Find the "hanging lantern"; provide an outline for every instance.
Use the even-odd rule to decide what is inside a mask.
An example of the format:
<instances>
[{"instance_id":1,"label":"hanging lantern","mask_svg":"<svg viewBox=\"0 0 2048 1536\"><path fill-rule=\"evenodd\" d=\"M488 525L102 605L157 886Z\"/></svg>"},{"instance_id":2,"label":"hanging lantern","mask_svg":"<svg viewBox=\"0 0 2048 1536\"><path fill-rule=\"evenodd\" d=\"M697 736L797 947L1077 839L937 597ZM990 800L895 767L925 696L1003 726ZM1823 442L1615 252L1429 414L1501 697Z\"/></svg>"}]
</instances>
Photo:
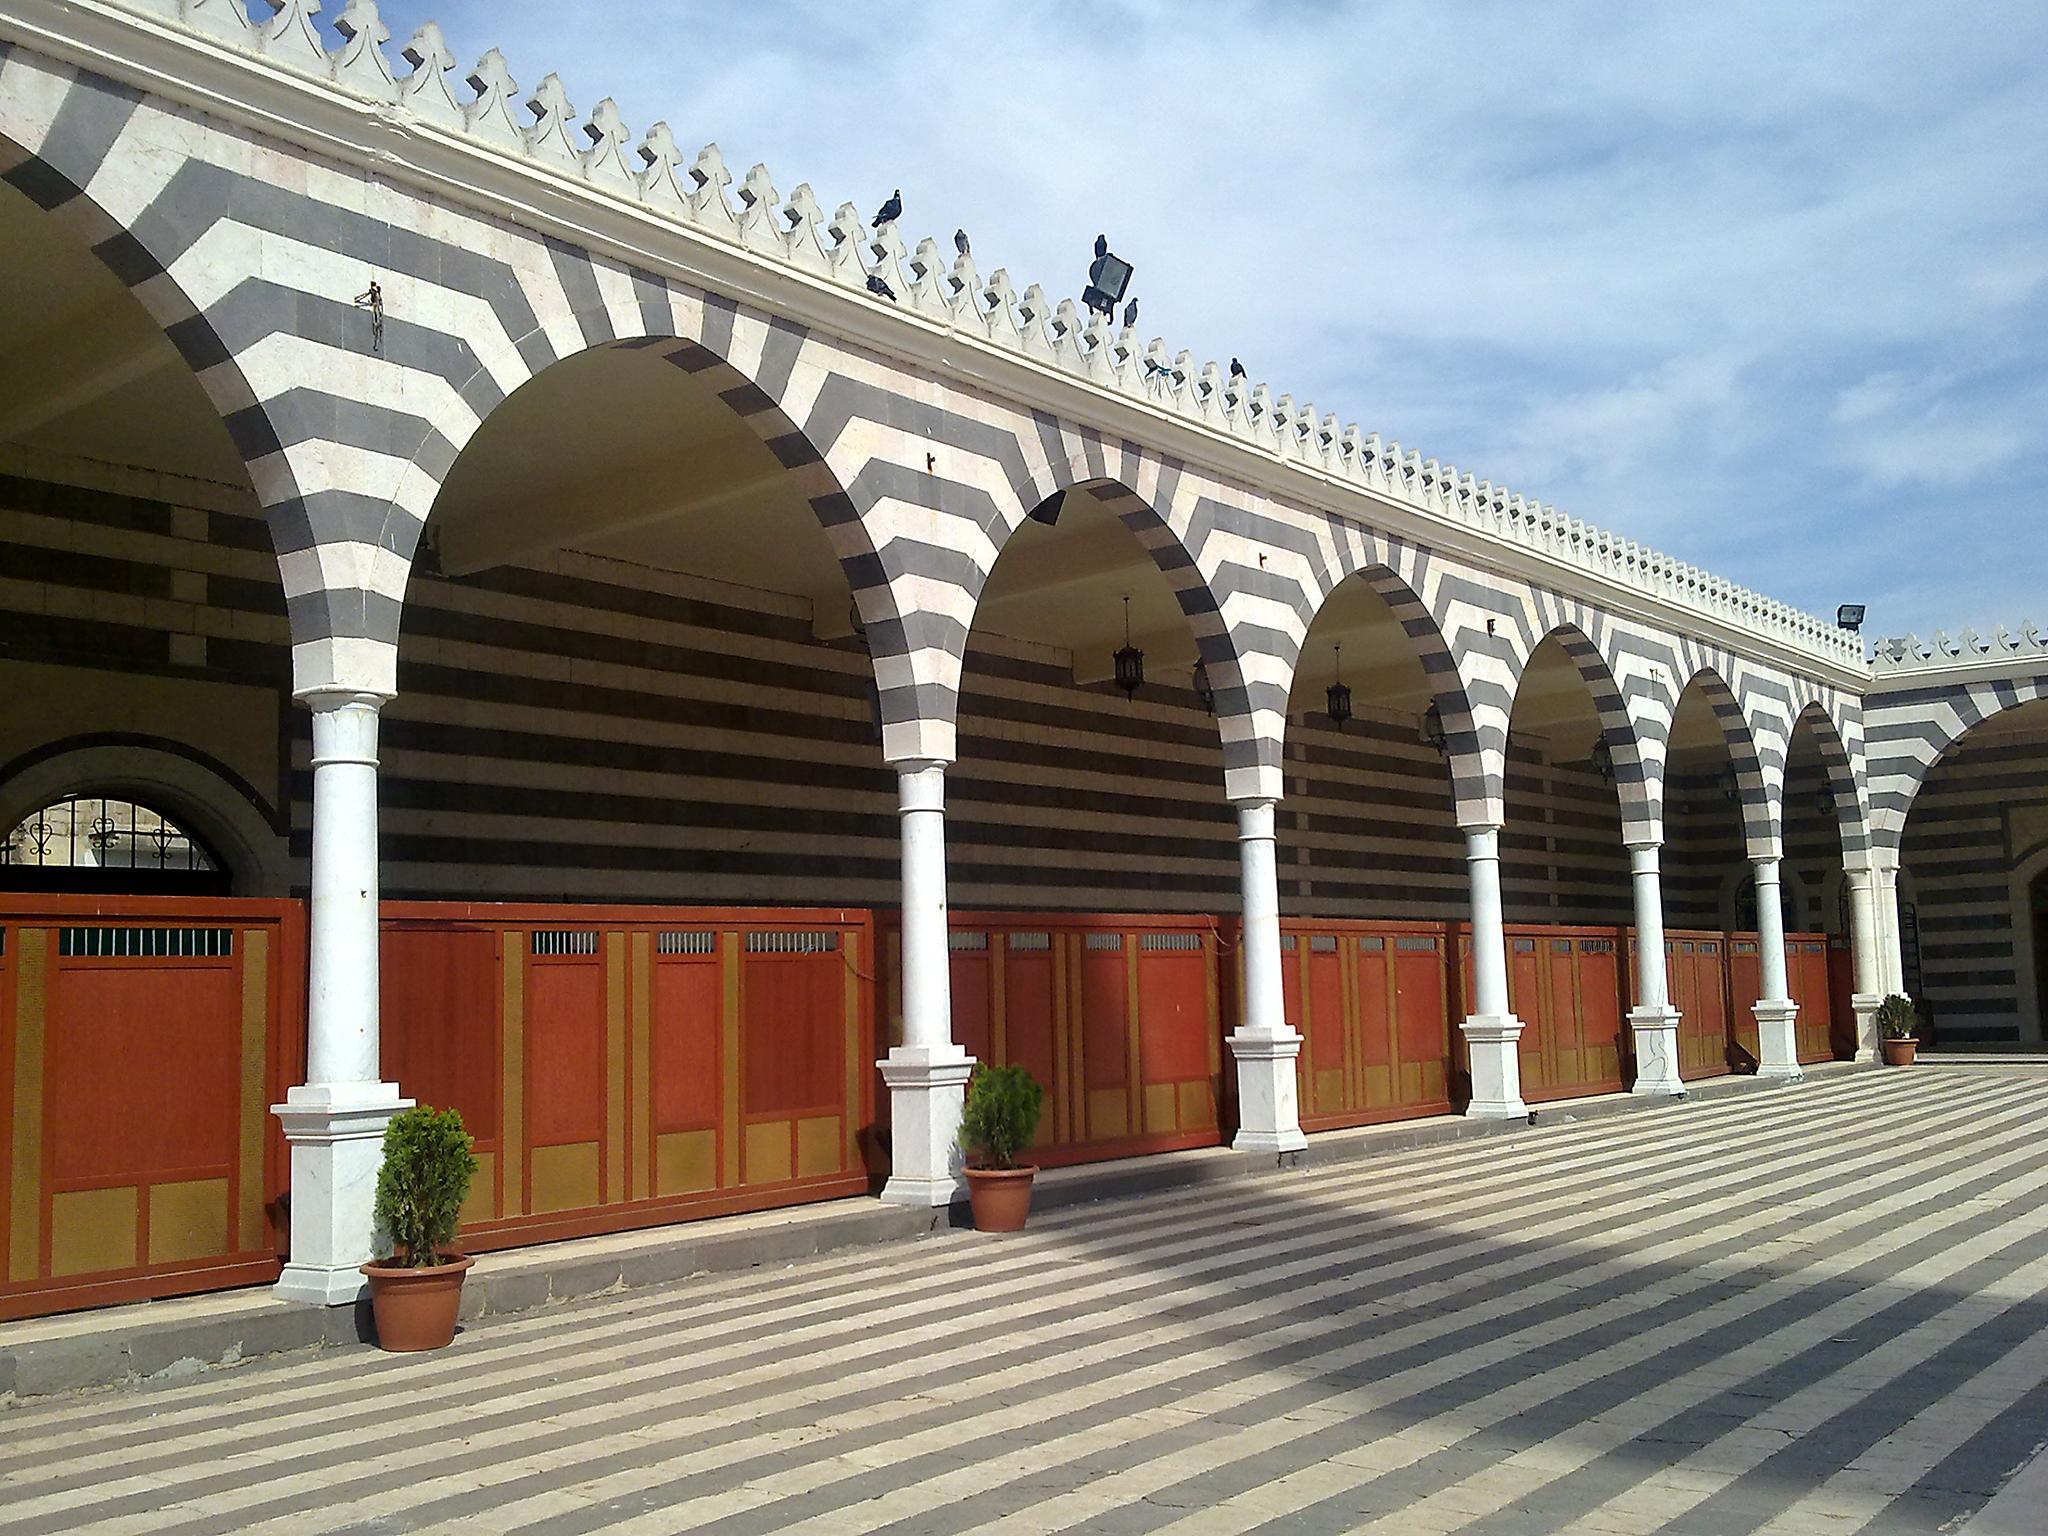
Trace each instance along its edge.
<instances>
[{"instance_id":1,"label":"hanging lantern","mask_svg":"<svg viewBox=\"0 0 2048 1536\"><path fill-rule=\"evenodd\" d=\"M1198 657L1194 667L1191 680L1193 689L1209 714L1214 715L1215 697L1215 690L1206 666L1206 660Z\"/></svg>"},{"instance_id":2,"label":"hanging lantern","mask_svg":"<svg viewBox=\"0 0 2048 1536\"><path fill-rule=\"evenodd\" d=\"M1439 705L1432 701L1422 717L1420 736L1423 743L1431 747L1440 754L1448 757L1448 742Z\"/></svg>"},{"instance_id":3,"label":"hanging lantern","mask_svg":"<svg viewBox=\"0 0 2048 1536\"><path fill-rule=\"evenodd\" d=\"M1837 817L1837 803L1831 786L1824 783L1817 792L1814 803L1815 810L1820 817L1831 820Z\"/></svg>"},{"instance_id":4,"label":"hanging lantern","mask_svg":"<svg viewBox=\"0 0 2048 1536\"><path fill-rule=\"evenodd\" d=\"M1336 679L1329 686L1326 692L1326 714L1340 732L1352 715L1352 694L1350 688L1341 681L1341 645L1333 647L1338 661Z\"/></svg>"},{"instance_id":5,"label":"hanging lantern","mask_svg":"<svg viewBox=\"0 0 2048 1536\"><path fill-rule=\"evenodd\" d=\"M1125 644L1113 654L1115 685L1126 693L1127 700L1133 698L1136 692L1144 683L1144 652L1131 643L1129 613L1130 597L1124 596Z\"/></svg>"},{"instance_id":6,"label":"hanging lantern","mask_svg":"<svg viewBox=\"0 0 2048 1536\"><path fill-rule=\"evenodd\" d=\"M1614 765L1611 747L1604 735L1596 742L1591 755L1592 766L1603 782L1611 784L1614 780Z\"/></svg>"},{"instance_id":7,"label":"hanging lantern","mask_svg":"<svg viewBox=\"0 0 2048 1536\"><path fill-rule=\"evenodd\" d=\"M1731 806L1740 802L1740 785L1735 765L1731 762L1726 765L1721 782L1721 789L1724 800Z\"/></svg>"}]
</instances>

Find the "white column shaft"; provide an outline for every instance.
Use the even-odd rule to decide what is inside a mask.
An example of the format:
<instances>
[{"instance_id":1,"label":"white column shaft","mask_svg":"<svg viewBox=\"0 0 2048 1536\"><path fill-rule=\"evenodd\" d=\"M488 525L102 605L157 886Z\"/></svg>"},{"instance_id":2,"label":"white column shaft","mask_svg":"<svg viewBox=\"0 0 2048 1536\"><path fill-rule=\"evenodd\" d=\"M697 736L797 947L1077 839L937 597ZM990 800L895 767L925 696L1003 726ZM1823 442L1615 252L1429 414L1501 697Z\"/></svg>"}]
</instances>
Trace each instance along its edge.
<instances>
[{"instance_id":1,"label":"white column shaft","mask_svg":"<svg viewBox=\"0 0 2048 1536\"><path fill-rule=\"evenodd\" d=\"M1467 1114L1480 1118L1520 1118L1529 1113L1520 1091L1518 1042L1524 1026L1510 1011L1499 865L1499 826L1485 825L1465 827L1471 896L1471 936L1475 1011L1462 1022L1473 1085Z\"/></svg>"},{"instance_id":2,"label":"white column shaft","mask_svg":"<svg viewBox=\"0 0 2048 1536\"><path fill-rule=\"evenodd\" d=\"M1238 808L1245 1005L1243 1022L1229 1040L1237 1066L1239 1128L1233 1144L1239 1152L1284 1154L1300 1150L1307 1142L1300 1126L1296 1069L1303 1039L1285 1019L1273 801L1241 802Z\"/></svg>"},{"instance_id":3,"label":"white column shaft","mask_svg":"<svg viewBox=\"0 0 2048 1536\"><path fill-rule=\"evenodd\" d=\"M1845 877L1849 885L1853 980L1851 1004L1856 1021L1856 1061L1877 1061L1880 1052L1874 1014L1884 994L1884 964L1872 869L1866 866L1845 868Z\"/></svg>"},{"instance_id":4,"label":"white column shaft","mask_svg":"<svg viewBox=\"0 0 2048 1536\"><path fill-rule=\"evenodd\" d=\"M1632 1091L1638 1095L1682 1097L1685 1092L1679 1067L1678 1030L1681 1015L1671 1006L1661 896L1660 843L1646 842L1630 845L1636 938L1637 1005L1630 1014L1636 1069Z\"/></svg>"},{"instance_id":5,"label":"white column shaft","mask_svg":"<svg viewBox=\"0 0 2048 1536\"><path fill-rule=\"evenodd\" d=\"M965 1088L974 1063L951 1037L949 929L947 911L944 811L944 762L916 761L898 764L902 885L901 949L902 955L903 1039L878 1065L891 1094L891 1173L881 1197L893 1203L922 1206L948 1205L962 1190L960 1130Z\"/></svg>"},{"instance_id":6,"label":"white column shaft","mask_svg":"<svg viewBox=\"0 0 2048 1536\"><path fill-rule=\"evenodd\" d=\"M1796 1019L1798 1009L1790 996L1780 882L1780 860L1774 856L1753 859L1760 956L1760 995L1752 1010L1758 1025L1758 1075L1794 1081L1803 1075L1797 1061Z\"/></svg>"}]
</instances>

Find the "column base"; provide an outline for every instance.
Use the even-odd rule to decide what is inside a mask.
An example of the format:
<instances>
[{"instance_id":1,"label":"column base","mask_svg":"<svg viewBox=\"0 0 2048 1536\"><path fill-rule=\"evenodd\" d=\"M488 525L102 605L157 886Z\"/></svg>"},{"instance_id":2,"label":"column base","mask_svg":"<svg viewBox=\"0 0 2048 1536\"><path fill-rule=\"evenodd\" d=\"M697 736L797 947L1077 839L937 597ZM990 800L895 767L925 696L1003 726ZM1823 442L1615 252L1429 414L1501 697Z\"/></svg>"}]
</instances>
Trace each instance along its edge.
<instances>
[{"instance_id":1,"label":"column base","mask_svg":"<svg viewBox=\"0 0 2048 1536\"><path fill-rule=\"evenodd\" d=\"M1471 1118L1526 1119L1530 1112L1520 1093L1518 1043L1525 1024L1513 1015L1474 1015L1467 1017L1459 1026L1467 1039L1472 1081L1472 1097L1464 1113Z\"/></svg>"},{"instance_id":2,"label":"column base","mask_svg":"<svg viewBox=\"0 0 2048 1536\"><path fill-rule=\"evenodd\" d=\"M385 1129L397 1113L413 1105L390 1083L306 1084L290 1089L285 1103L272 1106L290 1145L290 1258L273 1292L283 1300L330 1306L354 1303L368 1288L358 1267L377 1255L373 1213L375 1189Z\"/></svg>"},{"instance_id":3,"label":"column base","mask_svg":"<svg viewBox=\"0 0 2048 1536\"><path fill-rule=\"evenodd\" d=\"M1851 997L1852 1010L1855 1020L1856 1046L1852 1060L1857 1062L1876 1063L1881 1057L1875 1015L1883 999L1879 993L1853 993Z\"/></svg>"},{"instance_id":4,"label":"column base","mask_svg":"<svg viewBox=\"0 0 2048 1536\"><path fill-rule=\"evenodd\" d=\"M891 1094L891 1173L880 1196L887 1203L920 1207L942 1207L965 1195L960 1137L965 1087L976 1063L960 1047L952 1045L940 1047L896 1047L877 1065Z\"/></svg>"},{"instance_id":5,"label":"column base","mask_svg":"<svg viewBox=\"0 0 2048 1536\"><path fill-rule=\"evenodd\" d=\"M1668 1007L1638 1007L1628 1013L1635 1049L1636 1079L1631 1092L1641 1096L1685 1097L1686 1089L1680 1076L1677 1036L1681 1013Z\"/></svg>"},{"instance_id":6,"label":"column base","mask_svg":"<svg viewBox=\"0 0 2048 1536\"><path fill-rule=\"evenodd\" d=\"M1799 1009L1796 1003L1788 999L1758 1001L1751 1007L1759 1029L1759 1055L1757 1075L1761 1078L1792 1082L1803 1080L1803 1072L1798 1063L1795 1024Z\"/></svg>"},{"instance_id":7,"label":"column base","mask_svg":"<svg viewBox=\"0 0 2048 1536\"><path fill-rule=\"evenodd\" d=\"M1239 1128L1231 1146L1238 1152L1276 1155L1303 1151L1308 1143L1299 1123L1297 1064L1304 1038L1291 1028L1280 1031L1240 1028L1226 1038L1237 1065Z\"/></svg>"}]
</instances>

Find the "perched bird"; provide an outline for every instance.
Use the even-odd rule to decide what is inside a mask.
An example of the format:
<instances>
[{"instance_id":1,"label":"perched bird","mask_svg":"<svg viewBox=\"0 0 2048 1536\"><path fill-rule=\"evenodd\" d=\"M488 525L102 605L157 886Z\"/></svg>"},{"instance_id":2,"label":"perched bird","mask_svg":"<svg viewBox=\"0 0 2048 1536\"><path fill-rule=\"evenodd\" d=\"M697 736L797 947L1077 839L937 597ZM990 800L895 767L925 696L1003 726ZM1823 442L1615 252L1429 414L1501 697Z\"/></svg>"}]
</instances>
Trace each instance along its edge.
<instances>
[{"instance_id":1,"label":"perched bird","mask_svg":"<svg viewBox=\"0 0 2048 1536\"><path fill-rule=\"evenodd\" d=\"M885 223L891 223L901 217L902 206L900 189L895 189L888 200L883 204L874 217L872 227L878 229Z\"/></svg>"},{"instance_id":2,"label":"perched bird","mask_svg":"<svg viewBox=\"0 0 2048 1536\"><path fill-rule=\"evenodd\" d=\"M1234 355L1230 361L1229 376L1234 379L1239 379L1247 377L1246 371L1239 360Z\"/></svg>"},{"instance_id":3,"label":"perched bird","mask_svg":"<svg viewBox=\"0 0 2048 1536\"><path fill-rule=\"evenodd\" d=\"M1137 325L1138 311L1138 303L1134 298L1125 307L1123 318L1123 326L1127 329L1133 328Z\"/></svg>"},{"instance_id":4,"label":"perched bird","mask_svg":"<svg viewBox=\"0 0 2048 1536\"><path fill-rule=\"evenodd\" d=\"M897 296L889 284L881 276L870 273L866 279L866 287L869 292L893 302L897 301Z\"/></svg>"},{"instance_id":5,"label":"perched bird","mask_svg":"<svg viewBox=\"0 0 2048 1536\"><path fill-rule=\"evenodd\" d=\"M1105 257L1108 253L1108 247L1105 235L1098 234L1094 246L1094 253L1097 258Z\"/></svg>"},{"instance_id":6,"label":"perched bird","mask_svg":"<svg viewBox=\"0 0 2048 1536\"><path fill-rule=\"evenodd\" d=\"M964 229L956 229L954 240L957 253L962 257L970 255L970 244L968 236Z\"/></svg>"}]
</instances>

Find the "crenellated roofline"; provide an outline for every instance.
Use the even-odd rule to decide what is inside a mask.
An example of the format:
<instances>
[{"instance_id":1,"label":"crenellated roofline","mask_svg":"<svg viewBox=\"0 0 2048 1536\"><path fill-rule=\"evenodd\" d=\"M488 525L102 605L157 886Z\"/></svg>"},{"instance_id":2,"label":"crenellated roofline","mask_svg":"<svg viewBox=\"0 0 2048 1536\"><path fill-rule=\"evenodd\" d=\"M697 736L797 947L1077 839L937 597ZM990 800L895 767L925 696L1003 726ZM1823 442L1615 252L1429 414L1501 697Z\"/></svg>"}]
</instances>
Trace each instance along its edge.
<instances>
[{"instance_id":1,"label":"crenellated roofline","mask_svg":"<svg viewBox=\"0 0 2048 1536\"><path fill-rule=\"evenodd\" d=\"M417 184L433 193L610 250L653 269L700 275L724 291L857 343L1177 456L1266 495L1356 519L1502 571L1596 593L1614 609L1759 652L1858 692L1872 675L1857 634L1461 470L1165 346L1030 285L1020 291L1002 267L983 278L971 253L947 257L929 236L910 249L892 222L873 230L850 202L828 215L806 182L784 196L763 164L734 181L715 142L689 156L664 121L634 140L610 97L581 119L555 73L522 92L500 50L490 49L454 88L455 56L437 24L423 25L393 59L376 0L348 0L334 19L334 46L316 23L321 0L263 0L275 14L259 26L230 0L0 0L0 24L60 57L301 146ZM888 284L895 303L870 291L872 279Z\"/></svg>"},{"instance_id":2,"label":"crenellated roofline","mask_svg":"<svg viewBox=\"0 0 2048 1536\"><path fill-rule=\"evenodd\" d=\"M1931 643L1924 642L1915 634L1886 638L1876 643L1873 667L1875 687L1888 688L1897 680L1918 684L1938 679L1966 675L1996 675L2017 669L2029 671L2048 668L2048 638L2037 623L2029 621L2016 637L2001 623L1987 640L1973 627L1966 627L1953 639L1945 630L1937 630Z\"/></svg>"}]
</instances>

